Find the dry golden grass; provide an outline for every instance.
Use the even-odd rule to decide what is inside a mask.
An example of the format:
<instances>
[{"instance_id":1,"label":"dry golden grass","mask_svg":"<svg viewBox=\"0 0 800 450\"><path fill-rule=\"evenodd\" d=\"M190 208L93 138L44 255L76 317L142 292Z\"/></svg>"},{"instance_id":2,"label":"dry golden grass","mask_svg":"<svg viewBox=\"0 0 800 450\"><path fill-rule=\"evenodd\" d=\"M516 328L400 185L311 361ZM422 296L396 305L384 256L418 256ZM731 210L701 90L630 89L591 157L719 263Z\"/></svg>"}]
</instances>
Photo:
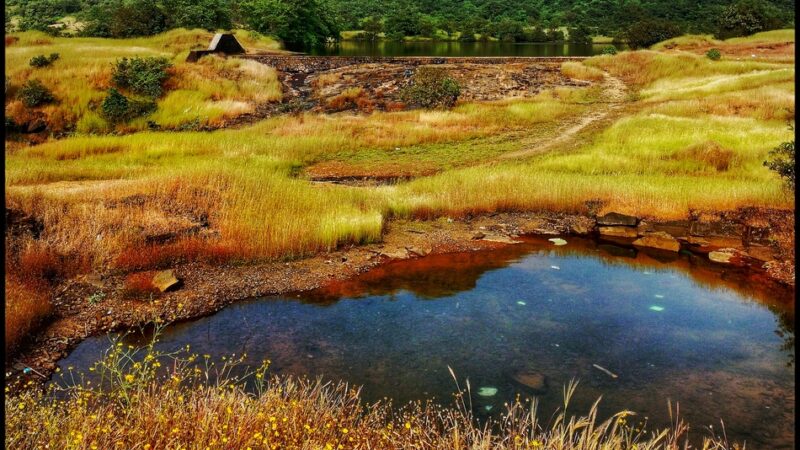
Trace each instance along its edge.
<instances>
[{"instance_id":1,"label":"dry golden grass","mask_svg":"<svg viewBox=\"0 0 800 450\"><path fill-rule=\"evenodd\" d=\"M570 61L562 64L561 69L562 74L570 78L579 80L594 81L602 80L604 77L604 72L596 68L585 65L580 62L574 62Z\"/></svg>"},{"instance_id":2,"label":"dry golden grass","mask_svg":"<svg viewBox=\"0 0 800 450\"><path fill-rule=\"evenodd\" d=\"M673 428L648 431L631 411L620 411L605 419L598 418L598 402L583 416L565 412L578 383L564 387L564 406L546 422L540 422L536 404L517 401L509 405L504 417L479 425L468 408L470 389L461 390L454 373L455 404L450 408L419 402L396 408L387 403L364 405L358 389L345 384L268 376L268 362L237 377L230 374L243 358L230 358L220 365L182 350L168 356L147 347L141 350L125 349L120 341L110 349L103 360L90 369L104 381L101 386L68 381L80 377L71 370L62 375L68 388L63 400L25 390L5 401L6 443L15 449L52 448L128 448L151 449L171 448L200 449L212 448L243 449L303 448L312 449L488 449L609 450L613 449L676 450L683 448L687 428L676 416ZM704 439L703 449L718 450L733 448L726 441L710 436ZM162 367L170 367L166 376Z\"/></svg>"}]
</instances>

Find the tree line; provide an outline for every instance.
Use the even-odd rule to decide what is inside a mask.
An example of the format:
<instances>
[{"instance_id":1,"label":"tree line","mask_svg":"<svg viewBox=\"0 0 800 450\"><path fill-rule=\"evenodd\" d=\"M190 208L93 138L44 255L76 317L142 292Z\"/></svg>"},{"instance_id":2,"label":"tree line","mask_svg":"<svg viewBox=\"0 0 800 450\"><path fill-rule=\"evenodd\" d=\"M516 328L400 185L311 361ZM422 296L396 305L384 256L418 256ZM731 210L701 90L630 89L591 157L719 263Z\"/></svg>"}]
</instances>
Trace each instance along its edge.
<instances>
[{"instance_id":1,"label":"tree line","mask_svg":"<svg viewBox=\"0 0 800 450\"><path fill-rule=\"evenodd\" d=\"M87 36L114 37L147 36L178 27L214 30L242 27L278 37L288 44L307 47L338 39L342 30L363 30L359 37L365 39L403 39L408 36L463 40L494 39L513 42L536 42L568 40L579 43L590 42L593 35L610 36L639 48L683 33L712 33L722 38L744 35L771 29L794 26L794 0L426 0L398 0L391 2L380 0L11 0L6 2L6 29L36 30L59 33L58 21L66 16L74 16L82 24L79 34Z\"/></svg>"}]
</instances>

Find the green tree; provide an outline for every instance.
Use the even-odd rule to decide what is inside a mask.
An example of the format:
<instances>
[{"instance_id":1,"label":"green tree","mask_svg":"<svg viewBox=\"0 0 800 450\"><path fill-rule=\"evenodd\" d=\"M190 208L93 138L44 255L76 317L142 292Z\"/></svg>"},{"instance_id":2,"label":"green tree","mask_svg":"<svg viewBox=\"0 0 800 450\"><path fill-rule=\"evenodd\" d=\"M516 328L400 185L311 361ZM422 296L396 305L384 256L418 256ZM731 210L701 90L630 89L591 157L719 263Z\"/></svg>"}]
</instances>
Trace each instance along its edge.
<instances>
[{"instance_id":1,"label":"green tree","mask_svg":"<svg viewBox=\"0 0 800 450\"><path fill-rule=\"evenodd\" d=\"M770 159L764 162L765 166L774 171L785 181L787 187L793 190L795 186L795 144L793 140L781 144L769 152Z\"/></svg>"},{"instance_id":2,"label":"green tree","mask_svg":"<svg viewBox=\"0 0 800 450\"><path fill-rule=\"evenodd\" d=\"M333 12L326 1L322 0L244 0L241 6L243 17L249 27L261 33L274 35L288 44L309 47L325 43L330 40L338 40L340 30Z\"/></svg>"},{"instance_id":3,"label":"green tree","mask_svg":"<svg viewBox=\"0 0 800 450\"><path fill-rule=\"evenodd\" d=\"M385 26L386 32L390 34L401 34L405 36L414 36L419 34L420 14L419 10L411 1L402 1L395 4L395 7L387 14Z\"/></svg>"},{"instance_id":4,"label":"green tree","mask_svg":"<svg viewBox=\"0 0 800 450\"><path fill-rule=\"evenodd\" d=\"M362 23L362 27L364 31L365 38L372 41L377 40L379 36L383 31L383 24L379 18L372 16L368 16Z\"/></svg>"},{"instance_id":5,"label":"green tree","mask_svg":"<svg viewBox=\"0 0 800 450\"><path fill-rule=\"evenodd\" d=\"M155 0L101 0L88 9L82 16L82 20L85 24L82 35L120 38L128 37L154 35L168 29L166 16L158 6Z\"/></svg>"},{"instance_id":6,"label":"green tree","mask_svg":"<svg viewBox=\"0 0 800 450\"><path fill-rule=\"evenodd\" d=\"M741 0L724 9L719 20L719 28L716 34L719 38L726 39L732 37L743 36L770 29L778 28L782 23L778 16L779 14L775 7L766 2L754 0Z\"/></svg>"},{"instance_id":7,"label":"green tree","mask_svg":"<svg viewBox=\"0 0 800 450\"><path fill-rule=\"evenodd\" d=\"M163 9L167 14L167 24L169 28L174 28L181 27L190 29L199 28L208 30L225 29L230 29L232 26L232 16L233 10L229 1L222 0L162 0Z\"/></svg>"},{"instance_id":8,"label":"green tree","mask_svg":"<svg viewBox=\"0 0 800 450\"><path fill-rule=\"evenodd\" d=\"M669 21L657 19L647 19L635 23L629 27L625 34L628 43L633 49L645 48L649 47L657 43L680 35L681 31L677 25Z\"/></svg>"},{"instance_id":9,"label":"green tree","mask_svg":"<svg viewBox=\"0 0 800 450\"><path fill-rule=\"evenodd\" d=\"M592 34L590 29L585 25L581 24L576 27L572 28L568 28L569 42L577 44L592 44Z\"/></svg>"}]
</instances>

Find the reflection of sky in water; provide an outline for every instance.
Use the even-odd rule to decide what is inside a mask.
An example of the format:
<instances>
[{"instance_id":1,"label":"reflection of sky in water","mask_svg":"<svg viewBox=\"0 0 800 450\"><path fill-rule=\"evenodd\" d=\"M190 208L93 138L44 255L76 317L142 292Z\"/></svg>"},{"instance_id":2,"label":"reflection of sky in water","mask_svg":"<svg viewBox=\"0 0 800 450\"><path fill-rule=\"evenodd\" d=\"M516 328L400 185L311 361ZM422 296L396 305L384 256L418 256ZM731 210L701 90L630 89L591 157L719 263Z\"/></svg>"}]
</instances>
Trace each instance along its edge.
<instances>
[{"instance_id":1,"label":"reflection of sky in water","mask_svg":"<svg viewBox=\"0 0 800 450\"><path fill-rule=\"evenodd\" d=\"M364 386L364 397L371 401L387 396L400 402L433 396L446 403L456 387L446 367L451 366L461 380L468 377L473 388L497 388L495 396L474 396L476 410L501 412L503 402L530 391L512 380L520 372L543 374L547 384L539 408L547 416L561 404L561 387L574 377L581 382L570 410L583 413L602 394L601 414L628 408L648 417L652 425L668 426L667 399L680 402L683 416L696 430L724 419L729 438L749 440L748 447L791 445L794 420L794 368L786 366L787 356L776 330L776 316L768 308L728 288L709 288L668 265L653 268L616 264L587 252L553 251L538 244L524 244L516 248L482 256L456 255L420 262L398 263L341 289L351 294L336 302L332 293L313 293L298 299L271 299L235 304L209 318L172 326L162 338L161 348L174 349L189 343L195 353L217 355L246 352L254 365L264 358L272 359L274 372L342 379ZM97 358L108 343L106 337L87 340L63 363L83 367ZM594 363L620 376L616 380L594 367ZM418 278L422 295L413 293Z\"/></svg>"}]
</instances>

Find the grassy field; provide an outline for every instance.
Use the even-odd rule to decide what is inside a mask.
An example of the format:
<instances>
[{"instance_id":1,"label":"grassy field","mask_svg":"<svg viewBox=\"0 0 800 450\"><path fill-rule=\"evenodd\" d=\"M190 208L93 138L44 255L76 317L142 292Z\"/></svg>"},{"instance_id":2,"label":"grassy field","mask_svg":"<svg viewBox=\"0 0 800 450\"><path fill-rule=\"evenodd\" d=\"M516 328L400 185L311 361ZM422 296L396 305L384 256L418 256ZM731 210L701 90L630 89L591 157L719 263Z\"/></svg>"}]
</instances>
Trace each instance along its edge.
<instances>
[{"instance_id":1,"label":"grassy field","mask_svg":"<svg viewBox=\"0 0 800 450\"><path fill-rule=\"evenodd\" d=\"M208 57L195 64L184 62L190 49L206 48L214 33L198 30L174 30L155 37L126 39L81 38L55 38L39 32L14 33L6 36L5 56L6 60L7 98L13 98L26 80L37 79L53 92L56 102L31 110L18 100L6 101L5 108L6 115L18 123L28 123L40 112L50 131L55 133L74 130L80 133L105 133L113 130L97 109L111 84L113 62L121 58L156 56L168 58L173 65L166 94L156 101L158 108L154 115L118 127L118 131L134 131L148 129L147 120L152 121L167 129L177 129L184 125L198 126L219 124L223 121L254 110L256 104L281 100L281 88L274 70L252 61ZM239 31L236 36L250 51L275 51L279 49L277 41ZM49 66L40 68L30 67L29 60L38 55L47 55L58 52L60 58Z\"/></svg>"},{"instance_id":2,"label":"grassy field","mask_svg":"<svg viewBox=\"0 0 800 450\"><path fill-rule=\"evenodd\" d=\"M582 63L568 63L562 70L571 77L599 80L605 72L626 82L630 89L622 114L608 124L591 128L574 143L527 157L501 161L500 156L558 134L560 129L602 106L595 88L561 88L530 98L458 105L454 110L331 115L307 114L275 117L243 128L210 132L141 131L123 136L94 135L81 124L102 122L89 105L102 95L113 59L132 54L166 54L174 61L173 87L160 101L154 120L175 127L198 115L209 122L239 109L239 104L273 99L279 88L272 69L236 60L208 59L202 65L183 65L186 50L210 37L204 32L175 31L149 39L117 40L52 38L26 33L6 48L12 86L34 76L51 86L61 100L45 112L74 118L77 128L73 136L30 146L6 141L6 205L41 220L44 230L40 237L16 242L5 276L24 281L21 274L40 273L29 285L87 272L144 270L190 260L249 262L300 257L346 244L377 241L390 217L456 217L482 212L540 210L586 212L588 202L602 201L603 209L658 219L684 218L692 210L725 210L749 205L793 209L794 196L784 190L781 180L762 165L770 149L793 136L788 124L794 121L794 66L780 61L723 59L717 62L680 48L682 40L667 51L646 50L594 57ZM347 166L367 173L428 175L396 186L354 187L310 183L302 171L319 164ZM7 315L6 327L22 337L49 308L28 308L33 313ZM51 68L33 69L26 64L32 55L60 51L61 57ZM21 287L12 283L6 307L19 310ZM148 237L173 232L179 239L164 245L148 244ZM782 30L748 40L784 42L791 33ZM249 47L275 48L271 41L245 37ZM79 63L88 51L98 59L94 65ZM715 42L724 54L738 43ZM7 113L21 106L13 99L5 104ZM205 222L208 233L191 232ZM130 132L147 126L132 122Z\"/></svg>"}]
</instances>

